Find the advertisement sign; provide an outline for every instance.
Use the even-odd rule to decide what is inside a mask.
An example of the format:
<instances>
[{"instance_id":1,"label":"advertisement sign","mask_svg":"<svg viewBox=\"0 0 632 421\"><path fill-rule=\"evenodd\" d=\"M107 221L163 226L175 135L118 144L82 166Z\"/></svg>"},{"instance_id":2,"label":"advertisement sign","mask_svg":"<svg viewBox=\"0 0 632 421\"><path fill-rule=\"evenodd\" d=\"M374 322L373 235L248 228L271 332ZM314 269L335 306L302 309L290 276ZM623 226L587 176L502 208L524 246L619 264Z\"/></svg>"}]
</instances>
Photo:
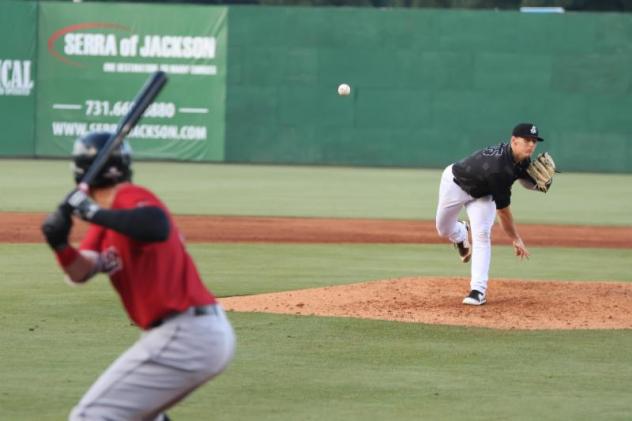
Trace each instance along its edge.
<instances>
[{"instance_id":1,"label":"advertisement sign","mask_svg":"<svg viewBox=\"0 0 632 421\"><path fill-rule=\"evenodd\" d=\"M227 7L213 7L100 3L42 3L39 18L39 67L47 70L38 74L37 154L41 156L68 156L74 139L89 131L112 131L129 108L133 99L151 72L164 70L169 78L168 84L128 137L136 158L208 161L222 161L224 157L224 118L226 61Z\"/></svg>"},{"instance_id":2,"label":"advertisement sign","mask_svg":"<svg viewBox=\"0 0 632 421\"><path fill-rule=\"evenodd\" d=\"M5 1L0 3L0 37L2 41L0 45L0 127L2 127L2 140L0 146L0 156L34 156L34 131L33 127L35 107L35 66L37 7L35 2L19 1Z\"/></svg>"}]
</instances>

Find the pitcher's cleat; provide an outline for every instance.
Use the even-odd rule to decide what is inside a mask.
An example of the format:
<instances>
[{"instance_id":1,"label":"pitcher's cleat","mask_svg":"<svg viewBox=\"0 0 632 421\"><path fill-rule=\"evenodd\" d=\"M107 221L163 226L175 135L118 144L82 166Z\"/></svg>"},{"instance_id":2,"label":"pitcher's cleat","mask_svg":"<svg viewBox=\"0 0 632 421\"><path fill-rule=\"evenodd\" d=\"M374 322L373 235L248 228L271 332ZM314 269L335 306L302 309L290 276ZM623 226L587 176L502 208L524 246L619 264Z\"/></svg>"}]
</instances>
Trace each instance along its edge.
<instances>
[{"instance_id":1,"label":"pitcher's cleat","mask_svg":"<svg viewBox=\"0 0 632 421\"><path fill-rule=\"evenodd\" d=\"M469 223L465 221L458 221L465 225L466 230L467 234L465 240L462 242L454 243L455 248L456 248L463 263L466 263L470 261L472 253L472 249L470 241L469 242L470 228Z\"/></svg>"},{"instance_id":2,"label":"pitcher's cleat","mask_svg":"<svg viewBox=\"0 0 632 421\"><path fill-rule=\"evenodd\" d=\"M486 298L485 294L481 292L476 290L472 290L463 300L463 304L479 306L485 304L486 302Z\"/></svg>"}]
</instances>

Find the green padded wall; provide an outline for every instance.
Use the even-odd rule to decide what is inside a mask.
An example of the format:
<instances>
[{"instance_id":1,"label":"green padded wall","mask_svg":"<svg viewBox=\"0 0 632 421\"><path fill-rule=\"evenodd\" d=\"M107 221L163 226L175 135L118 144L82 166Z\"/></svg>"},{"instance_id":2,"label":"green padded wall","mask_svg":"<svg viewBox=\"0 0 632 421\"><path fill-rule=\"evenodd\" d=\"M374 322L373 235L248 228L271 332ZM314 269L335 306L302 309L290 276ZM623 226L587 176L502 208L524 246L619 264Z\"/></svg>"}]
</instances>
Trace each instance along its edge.
<instances>
[{"instance_id":1,"label":"green padded wall","mask_svg":"<svg viewBox=\"0 0 632 421\"><path fill-rule=\"evenodd\" d=\"M51 137L51 121L92 121L92 115L75 115L96 98L100 104L114 104L136 88L142 77L129 75L124 84L114 80L121 75L106 75L109 82L90 86L117 86L117 92L95 92L73 83L67 86L57 83L60 75L71 81L85 82L87 70L73 73L49 55L63 46L50 43L52 35L79 22L93 22L92 11L107 15L108 21L125 23L133 31L148 32L157 24L168 34L203 30L211 34L218 30L218 74L202 88L189 84L184 76L174 75L163 99L181 110L183 123L207 127L208 138L194 142L177 142L170 138L135 143L140 158L266 163L441 167L486 145L508 139L511 127L521 121L536 121L546 141L539 149L551 151L562 170L632 172L632 15L607 13L523 14L516 12L411 9L326 8L233 6L228 8L117 4L77 4L0 1L0 27L6 42L0 46L0 119L5 135L0 144L0 156L47 156L65 154L72 136ZM157 19L138 18L140 23L128 21L126 10L146 8L153 16L170 7L175 17L190 11L199 22L190 26L193 16L176 25ZM353 87L349 97L337 96L336 87L344 81ZM115 123L118 119L112 114L106 122ZM175 117L168 128L181 123ZM186 65L205 64L194 60ZM60 105L75 107L61 110Z\"/></svg>"},{"instance_id":2,"label":"green padded wall","mask_svg":"<svg viewBox=\"0 0 632 421\"><path fill-rule=\"evenodd\" d=\"M538 149L551 151L563 170L632 172L632 15L620 14L522 14L518 12L433 10L272 7L230 7L230 23L226 117L226 161L243 162L442 167L480 147L508 139L512 126L521 121L535 121L546 140ZM347 97L337 96L336 87L341 82L350 83L353 92Z\"/></svg>"},{"instance_id":3,"label":"green padded wall","mask_svg":"<svg viewBox=\"0 0 632 421\"><path fill-rule=\"evenodd\" d=\"M0 156L25 157L33 156L35 146L34 133L36 82L36 68L35 64L37 20L37 3L28 1L1 1L0 6L0 59L0 125L2 132L0 139Z\"/></svg>"}]
</instances>

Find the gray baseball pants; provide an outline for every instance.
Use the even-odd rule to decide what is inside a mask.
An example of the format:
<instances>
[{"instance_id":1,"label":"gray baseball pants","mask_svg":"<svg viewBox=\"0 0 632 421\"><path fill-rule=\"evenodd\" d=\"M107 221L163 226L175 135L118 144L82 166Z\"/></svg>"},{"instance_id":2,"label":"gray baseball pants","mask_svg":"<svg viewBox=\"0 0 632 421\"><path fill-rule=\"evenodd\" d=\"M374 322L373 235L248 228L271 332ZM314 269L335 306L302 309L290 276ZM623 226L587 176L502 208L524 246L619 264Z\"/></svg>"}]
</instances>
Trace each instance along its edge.
<instances>
[{"instance_id":1,"label":"gray baseball pants","mask_svg":"<svg viewBox=\"0 0 632 421\"><path fill-rule=\"evenodd\" d=\"M91 420L161 420L163 412L185 397L196 388L222 372L233 358L235 346L235 334L223 310L219 304L206 307L208 314L196 315L193 308L168 319L159 326L144 332L136 343L123 354L101 375L71 412L69 421Z\"/></svg>"}]
</instances>

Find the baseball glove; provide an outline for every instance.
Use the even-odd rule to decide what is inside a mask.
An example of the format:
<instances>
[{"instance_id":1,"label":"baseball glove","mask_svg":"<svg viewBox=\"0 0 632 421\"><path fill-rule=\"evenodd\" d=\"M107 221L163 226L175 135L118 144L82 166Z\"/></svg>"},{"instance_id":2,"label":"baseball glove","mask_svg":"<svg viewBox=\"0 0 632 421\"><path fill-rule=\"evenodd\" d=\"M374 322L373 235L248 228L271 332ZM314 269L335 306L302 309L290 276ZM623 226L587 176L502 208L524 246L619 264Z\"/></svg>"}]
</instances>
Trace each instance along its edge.
<instances>
[{"instance_id":1,"label":"baseball glove","mask_svg":"<svg viewBox=\"0 0 632 421\"><path fill-rule=\"evenodd\" d=\"M536 159L532 161L526 171L536 184L535 188L540 191L546 193L549 189L552 183L553 176L556 171L556 166L551 156L546 152L539 154Z\"/></svg>"}]
</instances>

